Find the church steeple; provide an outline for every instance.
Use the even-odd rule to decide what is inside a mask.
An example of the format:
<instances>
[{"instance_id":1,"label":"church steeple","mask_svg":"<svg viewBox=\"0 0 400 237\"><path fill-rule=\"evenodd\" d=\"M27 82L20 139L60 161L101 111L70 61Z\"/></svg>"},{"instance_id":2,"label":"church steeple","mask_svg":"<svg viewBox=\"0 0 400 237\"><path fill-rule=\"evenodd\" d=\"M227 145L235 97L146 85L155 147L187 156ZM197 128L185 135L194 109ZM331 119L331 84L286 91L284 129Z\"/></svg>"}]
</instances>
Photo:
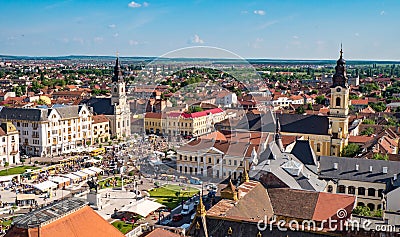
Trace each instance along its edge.
<instances>
[{"instance_id":1,"label":"church steeple","mask_svg":"<svg viewBox=\"0 0 400 237\"><path fill-rule=\"evenodd\" d=\"M337 61L337 64L335 68L335 73L333 76L333 83L331 87L333 88L334 87L340 86L344 88L348 88L349 87L348 82L348 80L346 72L346 65L345 67L346 62L343 57L342 43L341 46L340 53L340 57Z\"/></svg>"},{"instance_id":2,"label":"church steeple","mask_svg":"<svg viewBox=\"0 0 400 237\"><path fill-rule=\"evenodd\" d=\"M281 128L279 118L277 118L276 124L275 141L278 146L278 147L282 152L284 149L282 139L280 132L281 132Z\"/></svg>"},{"instance_id":3,"label":"church steeple","mask_svg":"<svg viewBox=\"0 0 400 237\"><path fill-rule=\"evenodd\" d=\"M122 71L121 73L119 62L119 58L117 54L116 63L114 67L114 74L112 78L112 82L120 82L118 81L123 80Z\"/></svg>"}]
</instances>

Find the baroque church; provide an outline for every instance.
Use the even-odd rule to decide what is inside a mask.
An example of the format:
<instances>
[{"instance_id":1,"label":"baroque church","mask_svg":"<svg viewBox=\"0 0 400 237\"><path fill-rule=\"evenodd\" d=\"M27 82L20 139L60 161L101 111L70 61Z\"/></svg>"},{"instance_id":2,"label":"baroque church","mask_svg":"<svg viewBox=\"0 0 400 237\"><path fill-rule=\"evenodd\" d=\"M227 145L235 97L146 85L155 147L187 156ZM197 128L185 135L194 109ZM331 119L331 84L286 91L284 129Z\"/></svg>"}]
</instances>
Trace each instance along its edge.
<instances>
[{"instance_id":1,"label":"baroque church","mask_svg":"<svg viewBox=\"0 0 400 237\"><path fill-rule=\"evenodd\" d=\"M335 72L330 90L330 103L329 116L294 114L274 114L271 110L264 114L259 114L247 113L245 117L232 129L268 132L274 133L276 127L280 126L280 134L283 136L295 136L302 139L309 140L311 146L317 156L339 156L344 147L348 145L349 99L349 92L350 90L346 73L346 62L343 57L343 52L341 48L340 53L340 57L335 68Z\"/></svg>"},{"instance_id":2,"label":"baroque church","mask_svg":"<svg viewBox=\"0 0 400 237\"><path fill-rule=\"evenodd\" d=\"M126 89L124 79L119 63L119 58L117 57L115 66L114 67L114 74L112 78L111 91L111 98L92 98L84 100L80 103L87 105L93 109L93 114L102 114L106 116L110 121L110 133L113 138L121 139L130 136L131 132L131 114L129 105L127 102Z\"/></svg>"}]
</instances>

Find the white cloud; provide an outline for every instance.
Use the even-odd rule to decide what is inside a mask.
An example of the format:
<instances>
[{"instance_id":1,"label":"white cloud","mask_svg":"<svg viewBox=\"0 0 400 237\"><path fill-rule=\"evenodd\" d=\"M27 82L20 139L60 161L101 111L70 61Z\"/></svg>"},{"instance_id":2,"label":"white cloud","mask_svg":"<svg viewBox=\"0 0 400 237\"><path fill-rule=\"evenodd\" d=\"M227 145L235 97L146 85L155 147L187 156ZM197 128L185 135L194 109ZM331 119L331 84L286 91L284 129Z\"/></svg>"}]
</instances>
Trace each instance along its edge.
<instances>
[{"instance_id":1,"label":"white cloud","mask_svg":"<svg viewBox=\"0 0 400 237\"><path fill-rule=\"evenodd\" d=\"M380 15L385 15L386 13L383 9L380 13Z\"/></svg>"},{"instance_id":2,"label":"white cloud","mask_svg":"<svg viewBox=\"0 0 400 237\"><path fill-rule=\"evenodd\" d=\"M116 28L116 25L115 24L111 24L107 26L110 28Z\"/></svg>"},{"instance_id":3,"label":"white cloud","mask_svg":"<svg viewBox=\"0 0 400 237\"><path fill-rule=\"evenodd\" d=\"M264 42L264 39L262 38L258 38L260 37L256 38L253 42L249 43L249 45L251 48L258 49L262 48L262 42Z\"/></svg>"},{"instance_id":4,"label":"white cloud","mask_svg":"<svg viewBox=\"0 0 400 237\"><path fill-rule=\"evenodd\" d=\"M294 34L293 39L299 39L299 36L295 35Z\"/></svg>"},{"instance_id":5,"label":"white cloud","mask_svg":"<svg viewBox=\"0 0 400 237\"><path fill-rule=\"evenodd\" d=\"M138 45L140 43L137 41L133 40L129 40L129 45L134 46L134 45Z\"/></svg>"},{"instance_id":6,"label":"white cloud","mask_svg":"<svg viewBox=\"0 0 400 237\"><path fill-rule=\"evenodd\" d=\"M129 7L134 8L138 8L142 6L142 5L136 2L133 1L129 3L128 6Z\"/></svg>"},{"instance_id":7,"label":"white cloud","mask_svg":"<svg viewBox=\"0 0 400 237\"><path fill-rule=\"evenodd\" d=\"M192 37L191 42L191 43L196 44L203 44L204 42L204 40L199 37L200 36L196 34Z\"/></svg>"},{"instance_id":8,"label":"white cloud","mask_svg":"<svg viewBox=\"0 0 400 237\"><path fill-rule=\"evenodd\" d=\"M361 36L360 35L357 31L354 35L357 37Z\"/></svg>"},{"instance_id":9,"label":"white cloud","mask_svg":"<svg viewBox=\"0 0 400 237\"><path fill-rule=\"evenodd\" d=\"M273 21L268 21L258 27L259 30L261 30L273 25L279 23L279 21L277 20L271 20Z\"/></svg>"},{"instance_id":10,"label":"white cloud","mask_svg":"<svg viewBox=\"0 0 400 237\"><path fill-rule=\"evenodd\" d=\"M149 5L149 3L145 2L143 2L143 7L148 7Z\"/></svg>"},{"instance_id":11,"label":"white cloud","mask_svg":"<svg viewBox=\"0 0 400 237\"><path fill-rule=\"evenodd\" d=\"M263 10L254 10L254 12L252 13L259 15L264 15L267 13Z\"/></svg>"},{"instance_id":12,"label":"white cloud","mask_svg":"<svg viewBox=\"0 0 400 237\"><path fill-rule=\"evenodd\" d=\"M85 43L84 42L84 40L83 39L78 37L74 37L72 40L72 41L77 42L81 44Z\"/></svg>"},{"instance_id":13,"label":"white cloud","mask_svg":"<svg viewBox=\"0 0 400 237\"><path fill-rule=\"evenodd\" d=\"M119 36L119 33L115 33L114 35L113 33L113 37L115 37L115 38Z\"/></svg>"},{"instance_id":14,"label":"white cloud","mask_svg":"<svg viewBox=\"0 0 400 237\"><path fill-rule=\"evenodd\" d=\"M92 40L96 43L101 43L103 41L103 37L96 37Z\"/></svg>"}]
</instances>

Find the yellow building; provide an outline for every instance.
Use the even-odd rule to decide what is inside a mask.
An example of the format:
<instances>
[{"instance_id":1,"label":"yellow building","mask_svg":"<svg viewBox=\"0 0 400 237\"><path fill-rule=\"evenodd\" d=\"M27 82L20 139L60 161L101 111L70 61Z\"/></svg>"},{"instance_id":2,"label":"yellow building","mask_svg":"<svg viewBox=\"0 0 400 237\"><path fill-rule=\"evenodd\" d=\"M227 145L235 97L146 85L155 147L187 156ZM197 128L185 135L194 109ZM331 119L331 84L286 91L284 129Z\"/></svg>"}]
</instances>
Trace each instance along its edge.
<instances>
[{"instance_id":1,"label":"yellow building","mask_svg":"<svg viewBox=\"0 0 400 237\"><path fill-rule=\"evenodd\" d=\"M110 129L109 123L110 123L109 119L104 115L95 115L94 117L93 115L93 120L92 129L93 129L92 133L92 137L96 143L102 143L106 142L110 140L110 133L109 129Z\"/></svg>"},{"instance_id":2,"label":"yellow building","mask_svg":"<svg viewBox=\"0 0 400 237\"><path fill-rule=\"evenodd\" d=\"M221 121L225 119L225 112L219 108L211 109L199 112L192 113L172 112L164 114L160 113L146 113L145 118L145 127L146 133L151 134L155 134L168 136L173 137L180 135L187 137L195 137L212 132L214 128L214 124Z\"/></svg>"}]
</instances>

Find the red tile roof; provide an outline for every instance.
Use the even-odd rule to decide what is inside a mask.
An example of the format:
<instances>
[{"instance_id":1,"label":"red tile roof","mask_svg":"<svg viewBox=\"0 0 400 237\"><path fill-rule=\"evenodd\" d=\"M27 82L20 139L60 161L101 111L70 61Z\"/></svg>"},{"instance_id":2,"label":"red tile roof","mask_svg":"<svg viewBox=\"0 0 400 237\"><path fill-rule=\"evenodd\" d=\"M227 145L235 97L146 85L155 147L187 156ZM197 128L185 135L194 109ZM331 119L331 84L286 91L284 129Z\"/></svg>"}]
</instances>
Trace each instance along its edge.
<instances>
[{"instance_id":1,"label":"red tile roof","mask_svg":"<svg viewBox=\"0 0 400 237\"><path fill-rule=\"evenodd\" d=\"M160 228L157 228L155 229L148 234L144 236L146 237L180 237L180 235L174 233L164 229Z\"/></svg>"}]
</instances>

